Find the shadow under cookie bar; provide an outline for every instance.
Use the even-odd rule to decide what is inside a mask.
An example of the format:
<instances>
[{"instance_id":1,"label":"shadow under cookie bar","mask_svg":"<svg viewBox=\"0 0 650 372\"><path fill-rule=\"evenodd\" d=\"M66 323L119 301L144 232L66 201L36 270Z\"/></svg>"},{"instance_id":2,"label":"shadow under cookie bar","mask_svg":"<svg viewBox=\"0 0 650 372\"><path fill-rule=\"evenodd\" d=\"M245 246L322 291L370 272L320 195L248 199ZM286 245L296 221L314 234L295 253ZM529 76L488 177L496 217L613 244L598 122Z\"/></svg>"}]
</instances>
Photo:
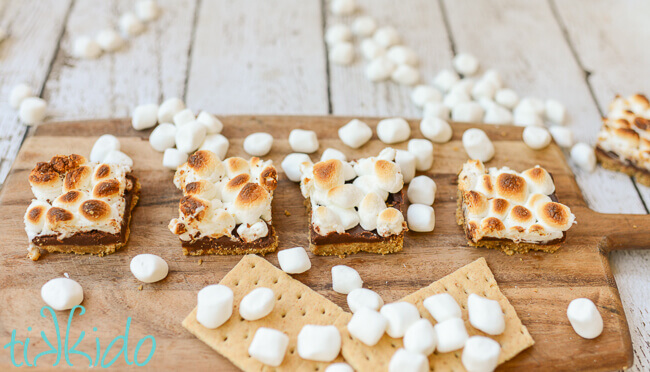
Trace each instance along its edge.
<instances>
[{"instance_id":1,"label":"shadow under cookie bar","mask_svg":"<svg viewBox=\"0 0 650 372\"><path fill-rule=\"evenodd\" d=\"M252 254L264 254L276 251L278 244L278 237L273 226L267 223L269 233L264 237L255 240L251 242L245 242L241 240L237 234L236 227L233 231L233 236L234 240L227 236L222 236L218 238L209 237L205 237L195 240L187 241L181 240L184 255L229 255Z\"/></svg>"},{"instance_id":2,"label":"shadow under cookie bar","mask_svg":"<svg viewBox=\"0 0 650 372\"><path fill-rule=\"evenodd\" d=\"M641 184L650 187L650 170L644 169L637 166L632 162L628 160L623 161L617 154L603 149L597 145L595 149L595 152L598 162L606 169L619 172L635 177L636 181Z\"/></svg>"}]
</instances>

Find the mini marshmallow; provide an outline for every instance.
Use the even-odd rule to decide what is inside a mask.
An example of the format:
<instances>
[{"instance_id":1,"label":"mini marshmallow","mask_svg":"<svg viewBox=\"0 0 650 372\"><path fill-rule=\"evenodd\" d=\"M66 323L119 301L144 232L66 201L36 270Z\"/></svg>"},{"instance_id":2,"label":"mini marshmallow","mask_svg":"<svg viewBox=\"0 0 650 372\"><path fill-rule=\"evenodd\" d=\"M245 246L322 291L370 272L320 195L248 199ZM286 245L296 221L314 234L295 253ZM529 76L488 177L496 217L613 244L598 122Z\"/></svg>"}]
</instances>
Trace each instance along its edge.
<instances>
[{"instance_id":1,"label":"mini marshmallow","mask_svg":"<svg viewBox=\"0 0 650 372\"><path fill-rule=\"evenodd\" d=\"M556 124L563 125L566 120L566 108L563 104L556 100L548 99L545 103L545 117L550 121Z\"/></svg>"},{"instance_id":2,"label":"mini marshmallow","mask_svg":"<svg viewBox=\"0 0 650 372\"><path fill-rule=\"evenodd\" d=\"M137 279L145 283L152 283L157 282L165 278L168 274L169 268L167 262L159 256L151 254L139 254L132 258L130 265L130 270Z\"/></svg>"},{"instance_id":3,"label":"mini marshmallow","mask_svg":"<svg viewBox=\"0 0 650 372\"><path fill-rule=\"evenodd\" d=\"M22 122L27 125L33 125L40 124L43 120L45 116L47 107L47 102L39 97L28 97L23 99L20 105L19 113L19 117Z\"/></svg>"},{"instance_id":4,"label":"mini marshmallow","mask_svg":"<svg viewBox=\"0 0 650 372\"><path fill-rule=\"evenodd\" d=\"M362 288L363 282L358 272L354 269L348 266L342 265L337 265L332 267L331 271L332 275L332 286L334 291L343 294L349 294L353 289Z\"/></svg>"},{"instance_id":5,"label":"mini marshmallow","mask_svg":"<svg viewBox=\"0 0 650 372\"><path fill-rule=\"evenodd\" d=\"M477 82L474 85L471 92L472 97L477 100L481 98L485 98L492 99L495 94L497 89L494 83L490 81L484 80L486 79L482 79Z\"/></svg>"},{"instance_id":6,"label":"mini marshmallow","mask_svg":"<svg viewBox=\"0 0 650 372\"><path fill-rule=\"evenodd\" d=\"M449 319L456 318L460 318L462 315L460 307L454 298L447 293L440 293L426 298L423 302L424 307L428 310L432 317L439 323L443 322Z\"/></svg>"},{"instance_id":7,"label":"mini marshmallow","mask_svg":"<svg viewBox=\"0 0 650 372\"><path fill-rule=\"evenodd\" d=\"M459 92L465 93L471 96L472 90L475 84L475 79L471 78L463 78L458 81L449 89L448 93Z\"/></svg>"},{"instance_id":8,"label":"mini marshmallow","mask_svg":"<svg viewBox=\"0 0 650 372\"><path fill-rule=\"evenodd\" d=\"M239 307L239 312L241 317L249 321L253 321L261 319L270 314L274 307L276 300L273 290L265 287L258 287L249 292L241 301Z\"/></svg>"},{"instance_id":9,"label":"mini marshmallow","mask_svg":"<svg viewBox=\"0 0 650 372\"><path fill-rule=\"evenodd\" d=\"M413 154L416 158L416 169L419 171L426 171L430 169L433 163L433 144L429 140L423 139L411 139L408 143L407 147L409 152Z\"/></svg>"},{"instance_id":10,"label":"mini marshmallow","mask_svg":"<svg viewBox=\"0 0 650 372\"><path fill-rule=\"evenodd\" d=\"M356 9L356 4L355 0L333 0L330 5L330 9L334 15L349 15L353 13Z\"/></svg>"},{"instance_id":11,"label":"mini marshmallow","mask_svg":"<svg viewBox=\"0 0 650 372\"><path fill-rule=\"evenodd\" d=\"M133 160L129 156L122 152L117 150L110 150L105 156L102 162L108 164L118 164L130 166L133 166Z\"/></svg>"},{"instance_id":12,"label":"mini marshmallow","mask_svg":"<svg viewBox=\"0 0 650 372\"><path fill-rule=\"evenodd\" d=\"M423 112L423 118L438 118L444 120L448 120L450 117L450 109L444 103L440 102L428 102L424 105Z\"/></svg>"},{"instance_id":13,"label":"mini marshmallow","mask_svg":"<svg viewBox=\"0 0 650 372\"><path fill-rule=\"evenodd\" d=\"M311 268L311 263L308 255L305 249L301 247L296 247L294 248L284 249L278 252L277 256L281 269L287 273L292 274L299 274L305 272Z\"/></svg>"},{"instance_id":14,"label":"mini marshmallow","mask_svg":"<svg viewBox=\"0 0 650 372\"><path fill-rule=\"evenodd\" d=\"M175 138L176 146L178 150L189 154L197 150L203 143L206 137L207 131L205 126L197 121L193 121L193 122L186 124L181 128L177 129Z\"/></svg>"},{"instance_id":15,"label":"mini marshmallow","mask_svg":"<svg viewBox=\"0 0 650 372\"><path fill-rule=\"evenodd\" d=\"M297 348L299 356L303 359L324 362L331 362L339 355L341 347L341 337L337 328L332 325L323 326L319 325L304 325L297 337Z\"/></svg>"},{"instance_id":16,"label":"mini marshmallow","mask_svg":"<svg viewBox=\"0 0 650 372\"><path fill-rule=\"evenodd\" d=\"M433 205L435 200L435 196L437 189L437 185L430 177L423 175L416 177L412 179L410 183L407 191L407 195L410 203L417 204Z\"/></svg>"},{"instance_id":17,"label":"mini marshmallow","mask_svg":"<svg viewBox=\"0 0 650 372\"><path fill-rule=\"evenodd\" d=\"M154 20L158 17L159 13L159 9L157 4L155 0L138 0L135 5L135 11L138 18L142 21L146 22Z\"/></svg>"},{"instance_id":18,"label":"mini marshmallow","mask_svg":"<svg viewBox=\"0 0 650 372\"><path fill-rule=\"evenodd\" d=\"M202 124L206 127L208 134L217 134L222 132L223 126L222 122L217 118L213 115L205 111L201 111L197 117L196 121Z\"/></svg>"},{"instance_id":19,"label":"mini marshmallow","mask_svg":"<svg viewBox=\"0 0 650 372\"><path fill-rule=\"evenodd\" d=\"M363 343L368 346L374 346L383 337L388 325L388 320L383 315L376 311L366 307L363 307L356 311L347 325L347 328L351 335Z\"/></svg>"},{"instance_id":20,"label":"mini marshmallow","mask_svg":"<svg viewBox=\"0 0 650 372\"><path fill-rule=\"evenodd\" d=\"M399 348L393 355L389 363L388 370L390 372L425 372L429 371L429 363L427 358L423 354L409 351L403 348Z\"/></svg>"},{"instance_id":21,"label":"mini marshmallow","mask_svg":"<svg viewBox=\"0 0 650 372\"><path fill-rule=\"evenodd\" d=\"M175 146L175 139L177 130L176 126L170 123L162 123L154 128L149 138L149 142L153 149L159 152L163 152L167 149L171 148Z\"/></svg>"},{"instance_id":22,"label":"mini marshmallow","mask_svg":"<svg viewBox=\"0 0 650 372\"><path fill-rule=\"evenodd\" d=\"M436 336L434 328L429 320L424 318L417 321L410 326L406 332L403 339L404 347L407 350L414 353L419 353L428 356L434 352L437 342Z\"/></svg>"},{"instance_id":23,"label":"mini marshmallow","mask_svg":"<svg viewBox=\"0 0 650 372\"><path fill-rule=\"evenodd\" d=\"M224 136L220 134L208 134L199 149L200 150L208 150L214 153L221 160L225 160L227 152L229 147L229 143L228 139Z\"/></svg>"},{"instance_id":24,"label":"mini marshmallow","mask_svg":"<svg viewBox=\"0 0 650 372\"><path fill-rule=\"evenodd\" d=\"M165 100L159 107L157 115L158 121L160 123L169 123L174 122L174 116L185 109L185 105L183 101L179 98L173 97ZM192 113L192 117L190 121L194 119Z\"/></svg>"},{"instance_id":25,"label":"mini marshmallow","mask_svg":"<svg viewBox=\"0 0 650 372\"><path fill-rule=\"evenodd\" d=\"M119 27L123 35L128 37L132 36L136 36L143 32L145 28L145 26L139 18L133 13L128 12L119 17Z\"/></svg>"},{"instance_id":26,"label":"mini marshmallow","mask_svg":"<svg viewBox=\"0 0 650 372\"><path fill-rule=\"evenodd\" d=\"M459 53L453 58L452 63L456 71L460 74L465 76L469 76L473 75L478 71L479 65L477 58L472 55L468 53Z\"/></svg>"},{"instance_id":27,"label":"mini marshmallow","mask_svg":"<svg viewBox=\"0 0 650 372\"><path fill-rule=\"evenodd\" d=\"M462 318L456 317L438 323L433 327L436 333L437 343L437 348L438 352L443 353L454 351L462 348L469 337Z\"/></svg>"},{"instance_id":28,"label":"mini marshmallow","mask_svg":"<svg viewBox=\"0 0 650 372\"><path fill-rule=\"evenodd\" d=\"M434 230L435 226L435 211L431 206L422 204L410 204L407 211L407 216L408 226L411 231L418 232L430 232Z\"/></svg>"},{"instance_id":29,"label":"mini marshmallow","mask_svg":"<svg viewBox=\"0 0 650 372\"><path fill-rule=\"evenodd\" d=\"M471 103L471 98L468 93L463 90L452 90L445 96L443 100L443 104L452 110L457 106L462 103Z\"/></svg>"},{"instance_id":30,"label":"mini marshmallow","mask_svg":"<svg viewBox=\"0 0 650 372\"><path fill-rule=\"evenodd\" d=\"M548 129L550 133L557 145L563 148L570 148L573 144L573 136L572 132L569 128L561 126L552 126Z\"/></svg>"},{"instance_id":31,"label":"mini marshmallow","mask_svg":"<svg viewBox=\"0 0 650 372\"><path fill-rule=\"evenodd\" d=\"M115 136L108 134L104 134L97 139L92 148L89 158L91 162L95 162L99 163L103 161L103 160L110 151L115 150L120 150L121 146L119 140Z\"/></svg>"},{"instance_id":32,"label":"mini marshmallow","mask_svg":"<svg viewBox=\"0 0 650 372\"><path fill-rule=\"evenodd\" d=\"M581 168L589 172L594 172L596 164L596 159L594 149L590 146L585 143L579 142L572 147L570 152L572 161Z\"/></svg>"},{"instance_id":33,"label":"mini marshmallow","mask_svg":"<svg viewBox=\"0 0 650 372\"><path fill-rule=\"evenodd\" d=\"M467 305L470 324L477 329L491 335L499 335L505 331L505 318L499 302L472 293L469 295Z\"/></svg>"},{"instance_id":34,"label":"mini marshmallow","mask_svg":"<svg viewBox=\"0 0 650 372\"><path fill-rule=\"evenodd\" d=\"M72 309L75 306L80 305L83 300L83 289L80 284L73 280L68 278L55 278L45 283L41 289L41 296L44 302L53 309L59 311Z\"/></svg>"},{"instance_id":35,"label":"mini marshmallow","mask_svg":"<svg viewBox=\"0 0 650 372\"><path fill-rule=\"evenodd\" d=\"M524 130L522 134L522 138L525 144L532 149L537 150L543 149L549 145L551 141L551 135L547 129L543 127L533 126L527 126Z\"/></svg>"},{"instance_id":36,"label":"mini marshmallow","mask_svg":"<svg viewBox=\"0 0 650 372\"><path fill-rule=\"evenodd\" d=\"M163 161L163 167L168 169L175 170L180 166L187 162L188 158L188 154L180 151L175 148L169 148L164 150Z\"/></svg>"},{"instance_id":37,"label":"mini marshmallow","mask_svg":"<svg viewBox=\"0 0 650 372\"><path fill-rule=\"evenodd\" d=\"M500 344L496 341L490 338L482 336L471 336L466 342L462 354L462 361L463 365L468 372L491 372L495 370L498 364L498 360L501 349Z\"/></svg>"},{"instance_id":38,"label":"mini marshmallow","mask_svg":"<svg viewBox=\"0 0 650 372\"><path fill-rule=\"evenodd\" d=\"M503 82L500 74L497 70L493 69L488 69L490 70L485 71L481 79L482 80L492 83L496 88L497 89L501 89L503 86Z\"/></svg>"},{"instance_id":39,"label":"mini marshmallow","mask_svg":"<svg viewBox=\"0 0 650 372\"><path fill-rule=\"evenodd\" d=\"M444 143L448 142L451 138L453 134L452 129L448 122L444 120L437 117L425 117L420 124L420 130L425 137L433 142L440 143Z\"/></svg>"},{"instance_id":40,"label":"mini marshmallow","mask_svg":"<svg viewBox=\"0 0 650 372\"><path fill-rule=\"evenodd\" d=\"M380 45L387 48L397 44L402 40L398 32L394 27L390 26L386 26L377 29L373 35L373 39Z\"/></svg>"},{"instance_id":41,"label":"mini marshmallow","mask_svg":"<svg viewBox=\"0 0 650 372\"><path fill-rule=\"evenodd\" d=\"M328 148L323 151L323 152L321 156L320 161L324 161L332 159L337 159L343 161L341 162L345 162L347 161L347 157L345 154L338 150L333 148Z\"/></svg>"},{"instance_id":42,"label":"mini marshmallow","mask_svg":"<svg viewBox=\"0 0 650 372\"><path fill-rule=\"evenodd\" d=\"M515 108L516 111L532 111L539 115L543 115L545 111L545 105L543 101L537 98L526 97L521 99L519 103Z\"/></svg>"},{"instance_id":43,"label":"mini marshmallow","mask_svg":"<svg viewBox=\"0 0 650 372\"><path fill-rule=\"evenodd\" d=\"M393 62L398 65L407 65L415 67L419 64L419 59L416 53L413 49L406 46L400 45L394 45L389 48L386 55Z\"/></svg>"},{"instance_id":44,"label":"mini marshmallow","mask_svg":"<svg viewBox=\"0 0 650 372\"><path fill-rule=\"evenodd\" d=\"M346 363L336 363L329 365L325 370L325 372L354 372L354 370L351 366Z\"/></svg>"},{"instance_id":45,"label":"mini marshmallow","mask_svg":"<svg viewBox=\"0 0 650 372\"><path fill-rule=\"evenodd\" d=\"M367 79L373 82L383 81L391 77L392 74L396 67L394 63L384 56L381 56L374 59L366 66L365 73Z\"/></svg>"},{"instance_id":46,"label":"mini marshmallow","mask_svg":"<svg viewBox=\"0 0 650 372\"><path fill-rule=\"evenodd\" d=\"M504 125L509 125L513 123L513 116L510 110L496 104L487 106L483 122L487 124Z\"/></svg>"},{"instance_id":47,"label":"mini marshmallow","mask_svg":"<svg viewBox=\"0 0 650 372\"><path fill-rule=\"evenodd\" d=\"M508 88L504 88L498 90L495 94L495 101L502 106L507 108L512 109L517 105L519 101L519 97L517 93L513 90Z\"/></svg>"},{"instance_id":48,"label":"mini marshmallow","mask_svg":"<svg viewBox=\"0 0 650 372\"><path fill-rule=\"evenodd\" d=\"M384 304L383 299L375 292L369 289L363 288L358 288L353 290L348 294L347 299L347 303L349 308L352 313L356 313L358 311L362 308L369 308L372 310L378 311Z\"/></svg>"},{"instance_id":49,"label":"mini marshmallow","mask_svg":"<svg viewBox=\"0 0 650 372\"><path fill-rule=\"evenodd\" d=\"M494 146L485 132L476 128L472 128L467 130L463 133L462 140L463 145L470 159L476 159L485 162L491 160L495 152Z\"/></svg>"},{"instance_id":50,"label":"mini marshmallow","mask_svg":"<svg viewBox=\"0 0 650 372\"><path fill-rule=\"evenodd\" d=\"M259 133L254 133L246 137L243 144L244 150L249 154L255 156L262 156L267 155L270 151L272 147L273 143L273 138L270 134L262 132L257 132Z\"/></svg>"},{"instance_id":51,"label":"mini marshmallow","mask_svg":"<svg viewBox=\"0 0 650 372\"><path fill-rule=\"evenodd\" d=\"M536 112L529 110L519 110L515 109L514 113L513 120L514 125L519 126L536 126L540 127L543 126L543 122L540 116Z\"/></svg>"},{"instance_id":52,"label":"mini marshmallow","mask_svg":"<svg viewBox=\"0 0 650 372\"><path fill-rule=\"evenodd\" d=\"M314 152L318 150L319 144L316 132L309 130L297 129L293 129L290 133L288 141L291 147L294 152L305 153L309 154Z\"/></svg>"},{"instance_id":53,"label":"mini marshmallow","mask_svg":"<svg viewBox=\"0 0 650 372\"><path fill-rule=\"evenodd\" d=\"M420 319L420 316L416 306L407 302L397 302L383 305L380 312L388 321L388 325L386 332L391 338L399 338L403 337L409 327L418 320Z\"/></svg>"},{"instance_id":54,"label":"mini marshmallow","mask_svg":"<svg viewBox=\"0 0 650 372\"><path fill-rule=\"evenodd\" d=\"M376 29L377 25L375 19L369 16L359 16L353 21L352 26L352 30L355 35L362 37L367 37L372 36Z\"/></svg>"},{"instance_id":55,"label":"mini marshmallow","mask_svg":"<svg viewBox=\"0 0 650 372\"><path fill-rule=\"evenodd\" d=\"M300 167L302 163L311 163L311 160L308 155L301 153L293 153L286 156L282 161L281 166L287 178L293 182L300 182L301 178L301 172Z\"/></svg>"},{"instance_id":56,"label":"mini marshmallow","mask_svg":"<svg viewBox=\"0 0 650 372\"><path fill-rule=\"evenodd\" d=\"M476 123L482 121L484 113L484 109L476 102L460 102L452 108L452 120L458 122Z\"/></svg>"},{"instance_id":57,"label":"mini marshmallow","mask_svg":"<svg viewBox=\"0 0 650 372\"><path fill-rule=\"evenodd\" d=\"M260 327L256 331L248 350L249 355L253 358L266 365L274 367L280 366L284 358L289 342L289 337L282 332L274 329L264 327Z\"/></svg>"},{"instance_id":58,"label":"mini marshmallow","mask_svg":"<svg viewBox=\"0 0 650 372\"><path fill-rule=\"evenodd\" d=\"M345 125L338 129L338 133L339 137L344 144L352 148L356 149L360 147L369 141L372 136L372 130L366 123L361 121L357 119L353 119Z\"/></svg>"},{"instance_id":59,"label":"mini marshmallow","mask_svg":"<svg viewBox=\"0 0 650 372\"><path fill-rule=\"evenodd\" d=\"M98 43L90 37L86 36L80 36L75 39L73 45L73 54L76 58L87 59L93 59L97 58L102 54L102 50Z\"/></svg>"},{"instance_id":60,"label":"mini marshmallow","mask_svg":"<svg viewBox=\"0 0 650 372\"><path fill-rule=\"evenodd\" d=\"M567 316L575 332L580 336L586 339L592 339L597 337L603 332L603 320L596 306L590 299L584 298L579 298L572 300L567 309Z\"/></svg>"},{"instance_id":61,"label":"mini marshmallow","mask_svg":"<svg viewBox=\"0 0 650 372\"><path fill-rule=\"evenodd\" d=\"M158 104L147 104L139 105L133 110L132 117L132 125L134 129L138 130L142 130L150 128L157 124L157 120Z\"/></svg>"},{"instance_id":62,"label":"mini marshmallow","mask_svg":"<svg viewBox=\"0 0 650 372\"><path fill-rule=\"evenodd\" d=\"M349 42L352 38L352 33L349 27L343 24L335 24L328 27L325 36L325 41L331 45L342 42Z\"/></svg>"},{"instance_id":63,"label":"mini marshmallow","mask_svg":"<svg viewBox=\"0 0 650 372\"><path fill-rule=\"evenodd\" d=\"M361 53L365 59L372 60L382 56L386 53L386 48L382 46L377 43L371 38L367 38L361 42L360 47Z\"/></svg>"},{"instance_id":64,"label":"mini marshmallow","mask_svg":"<svg viewBox=\"0 0 650 372\"><path fill-rule=\"evenodd\" d=\"M419 71L415 68L411 66L403 64L405 65L398 65L396 69L391 73L391 79L395 82L399 84L411 86L419 82L420 80L420 75Z\"/></svg>"},{"instance_id":65,"label":"mini marshmallow","mask_svg":"<svg viewBox=\"0 0 650 372\"><path fill-rule=\"evenodd\" d=\"M410 152L402 150L397 150L394 162L400 166L400 170L402 174L404 183L409 183L414 178L416 170L416 157Z\"/></svg>"},{"instance_id":66,"label":"mini marshmallow","mask_svg":"<svg viewBox=\"0 0 650 372\"><path fill-rule=\"evenodd\" d=\"M119 34L119 33L112 29L104 29L97 34L95 38L96 42L103 51L108 52L113 52L118 50L123 46L124 42L123 38Z\"/></svg>"},{"instance_id":67,"label":"mini marshmallow","mask_svg":"<svg viewBox=\"0 0 650 372\"><path fill-rule=\"evenodd\" d=\"M434 86L438 88L441 92L448 92L454 84L458 82L460 78L456 72L452 70L448 69L443 69L436 75L432 82Z\"/></svg>"},{"instance_id":68,"label":"mini marshmallow","mask_svg":"<svg viewBox=\"0 0 650 372\"><path fill-rule=\"evenodd\" d=\"M173 119L174 124L179 127L184 125L195 121L196 119L191 109L187 108L186 108L174 114Z\"/></svg>"},{"instance_id":69,"label":"mini marshmallow","mask_svg":"<svg viewBox=\"0 0 650 372\"><path fill-rule=\"evenodd\" d=\"M347 65L351 64L354 60L355 53L354 50L354 46L349 42L336 42L331 48L329 52L329 57L330 61L336 64L341 65Z\"/></svg>"},{"instance_id":70,"label":"mini marshmallow","mask_svg":"<svg viewBox=\"0 0 650 372\"><path fill-rule=\"evenodd\" d=\"M198 301L197 307L196 318L200 324L209 329L213 329L217 328L227 321L231 317L233 309L233 293L231 289L224 285L218 284L216 285L209 285L200 290L197 297Z\"/></svg>"},{"instance_id":71,"label":"mini marshmallow","mask_svg":"<svg viewBox=\"0 0 650 372\"><path fill-rule=\"evenodd\" d=\"M14 86L11 91L9 98L9 102L12 108L17 109L19 108L23 100L30 97L33 97L33 89L28 85L24 83L21 83Z\"/></svg>"},{"instance_id":72,"label":"mini marshmallow","mask_svg":"<svg viewBox=\"0 0 650 372\"><path fill-rule=\"evenodd\" d=\"M424 107L425 104L429 102L440 102L442 99L442 95L439 90L433 87L425 85L417 85L414 89L411 95L411 99L417 107Z\"/></svg>"},{"instance_id":73,"label":"mini marshmallow","mask_svg":"<svg viewBox=\"0 0 650 372\"><path fill-rule=\"evenodd\" d=\"M378 138L383 142L387 144L392 144L402 142L406 140L410 137L411 131L410 127L407 121L402 118L390 118L388 119L384 119L379 122L376 129Z\"/></svg>"}]
</instances>

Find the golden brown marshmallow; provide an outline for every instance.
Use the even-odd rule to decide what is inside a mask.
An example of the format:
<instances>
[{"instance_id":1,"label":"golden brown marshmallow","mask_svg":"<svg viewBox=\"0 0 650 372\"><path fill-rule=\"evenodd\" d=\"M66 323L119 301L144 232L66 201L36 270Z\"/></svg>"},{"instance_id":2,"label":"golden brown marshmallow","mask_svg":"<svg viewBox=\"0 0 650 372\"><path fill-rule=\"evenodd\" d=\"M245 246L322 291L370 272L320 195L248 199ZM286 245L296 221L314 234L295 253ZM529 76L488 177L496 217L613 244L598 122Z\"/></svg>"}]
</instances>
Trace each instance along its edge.
<instances>
[{"instance_id":1,"label":"golden brown marshmallow","mask_svg":"<svg viewBox=\"0 0 650 372\"><path fill-rule=\"evenodd\" d=\"M107 203L100 200L90 199L82 203L79 208L79 211L82 216L88 220L94 222L99 222L103 221L107 219L112 216L112 211L111 206Z\"/></svg>"},{"instance_id":2,"label":"golden brown marshmallow","mask_svg":"<svg viewBox=\"0 0 650 372\"><path fill-rule=\"evenodd\" d=\"M313 169L314 183L315 187L321 190L328 190L345 182L343 174L343 169L342 162L337 159L332 159L314 164Z\"/></svg>"},{"instance_id":3,"label":"golden brown marshmallow","mask_svg":"<svg viewBox=\"0 0 650 372\"><path fill-rule=\"evenodd\" d=\"M527 184L524 178L515 174L507 173L501 173L496 179L495 192L497 196L519 203L523 203L526 201L527 193Z\"/></svg>"}]
</instances>

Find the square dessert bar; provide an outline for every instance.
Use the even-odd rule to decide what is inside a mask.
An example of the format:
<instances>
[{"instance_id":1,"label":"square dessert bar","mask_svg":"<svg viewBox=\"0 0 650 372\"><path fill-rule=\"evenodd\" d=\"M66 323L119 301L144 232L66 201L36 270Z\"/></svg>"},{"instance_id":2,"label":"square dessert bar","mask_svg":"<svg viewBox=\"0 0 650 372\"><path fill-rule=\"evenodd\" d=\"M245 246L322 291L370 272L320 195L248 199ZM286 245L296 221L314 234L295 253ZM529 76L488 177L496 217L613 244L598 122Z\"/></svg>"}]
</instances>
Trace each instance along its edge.
<instances>
[{"instance_id":1,"label":"square dessert bar","mask_svg":"<svg viewBox=\"0 0 650 372\"><path fill-rule=\"evenodd\" d=\"M271 161L266 161L254 157L249 160L237 157L228 158L222 162L212 151L200 150L190 156L187 162L178 168L174 177L174 183L183 193L179 206L179 217L171 220L169 228L181 241L184 255L217 254L221 255L258 253L263 254L275 251L279 241L272 225L271 205L274 191L277 186L277 172Z\"/></svg>"},{"instance_id":2,"label":"square dessert bar","mask_svg":"<svg viewBox=\"0 0 650 372\"><path fill-rule=\"evenodd\" d=\"M636 178L637 182L650 187L650 103L645 96L637 94L629 97L627 99L617 96L610 105L608 115L603 121L603 125L599 133L595 151L598 160L604 168L625 173Z\"/></svg>"},{"instance_id":3,"label":"square dessert bar","mask_svg":"<svg viewBox=\"0 0 650 372\"><path fill-rule=\"evenodd\" d=\"M302 163L301 189L310 218L310 247L313 253L319 255L345 255L362 251L385 254L401 251L403 247L404 233L407 229L404 217L405 204L404 183L399 166L394 162L395 150L387 147L376 157L363 158L352 162L344 162L337 159L326 160L315 164Z\"/></svg>"},{"instance_id":4,"label":"square dessert bar","mask_svg":"<svg viewBox=\"0 0 650 372\"><path fill-rule=\"evenodd\" d=\"M140 184L132 174L129 166L117 164L101 164L89 162L82 156L73 154L68 156L56 155L48 162L39 162L29 175L29 181L35 198L27 209L24 219L26 231L30 241L28 255L34 261L40 257L41 251L103 255L112 253L127 243L129 235L129 227L132 211L139 199Z\"/></svg>"},{"instance_id":5,"label":"square dessert bar","mask_svg":"<svg viewBox=\"0 0 650 372\"><path fill-rule=\"evenodd\" d=\"M507 167L486 169L482 162L477 160L470 160L463 165L458 177L458 198L457 223L462 226L470 245L499 249L510 255L516 252L525 253L531 249L549 252L555 252L566 238L566 231L575 223L575 217L567 206L559 203L555 194L555 187L552 177L545 169L538 166L519 173Z\"/></svg>"}]
</instances>

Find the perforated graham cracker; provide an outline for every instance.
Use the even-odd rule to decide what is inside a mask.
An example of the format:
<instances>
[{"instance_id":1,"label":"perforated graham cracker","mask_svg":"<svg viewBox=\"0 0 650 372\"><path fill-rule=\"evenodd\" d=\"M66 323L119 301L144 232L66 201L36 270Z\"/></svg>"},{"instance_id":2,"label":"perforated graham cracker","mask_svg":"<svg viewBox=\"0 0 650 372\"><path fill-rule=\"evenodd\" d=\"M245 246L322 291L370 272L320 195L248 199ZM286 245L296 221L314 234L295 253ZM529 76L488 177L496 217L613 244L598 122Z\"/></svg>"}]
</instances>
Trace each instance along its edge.
<instances>
[{"instance_id":1,"label":"perforated graham cracker","mask_svg":"<svg viewBox=\"0 0 650 372\"><path fill-rule=\"evenodd\" d=\"M234 303L233 314L227 322L215 329L206 329L196 319L196 308L185 318L182 324L187 330L219 353L227 358L236 366L245 371L323 371L330 364L303 360L296 351L297 335L305 324L330 325L345 313L340 307L280 270L264 259L255 255L246 255L219 283L232 289L234 294ZM278 368L267 366L249 356L248 348L258 327L267 327L282 331L289 336L290 341L282 364ZM268 316L256 321L245 321L239 314L239 304L242 298L256 287L266 287L272 289L277 297L274 309ZM331 363L342 362L344 358L340 356Z\"/></svg>"},{"instance_id":2,"label":"perforated graham cracker","mask_svg":"<svg viewBox=\"0 0 650 372\"><path fill-rule=\"evenodd\" d=\"M451 274L399 300L412 303L416 305L422 317L428 319L435 325L435 321L423 305L423 300L432 295L440 293L449 293L461 306L462 314L469 336L480 335L490 337L499 342L502 348L499 360L500 364L512 358L525 349L532 346L534 342L527 329L521 322L513 307L499 289L496 281L484 258L480 258ZM385 334L376 346L371 347L367 346L351 336L347 330L346 326L352 315L346 312L336 323L341 333L342 339L342 354L348 363L358 371L370 371L387 370L391 357L396 350L403 347L402 339L394 339ZM498 301L503 309L505 316L506 328L503 334L496 336L488 335L472 327L469 322L466 306L468 296L471 292ZM430 371L464 371L461 360L462 350L440 354L436 352L429 357Z\"/></svg>"}]
</instances>

